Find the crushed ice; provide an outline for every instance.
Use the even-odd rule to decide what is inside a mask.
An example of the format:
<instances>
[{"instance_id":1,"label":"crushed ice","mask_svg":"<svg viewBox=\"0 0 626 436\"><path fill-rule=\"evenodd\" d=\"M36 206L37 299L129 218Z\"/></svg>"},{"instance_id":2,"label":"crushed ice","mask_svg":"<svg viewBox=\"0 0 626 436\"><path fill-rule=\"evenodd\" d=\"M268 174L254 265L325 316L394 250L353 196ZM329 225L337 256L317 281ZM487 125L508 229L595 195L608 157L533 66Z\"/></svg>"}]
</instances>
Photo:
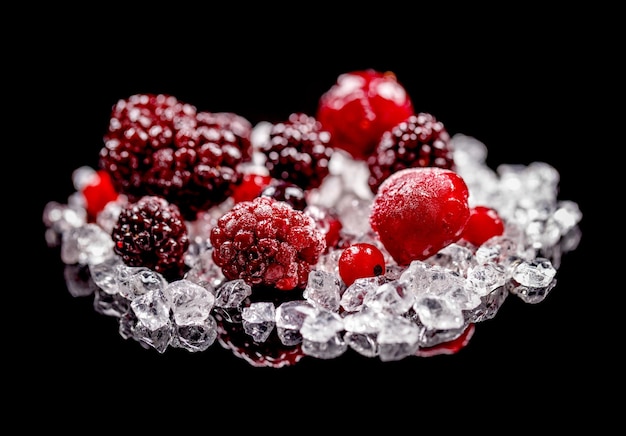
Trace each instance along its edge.
<instances>
[{"instance_id":1,"label":"crushed ice","mask_svg":"<svg viewBox=\"0 0 626 436\"><path fill-rule=\"evenodd\" d=\"M455 242L425 261L415 261L406 267L398 267L387 254L388 267L384 277L359 279L346 288L339 278L336 264L341 250L332 250L323 256L310 275L301 300L286 301L276 307L273 302L250 301L251 287L241 280L227 281L212 260L208 234L216 219L232 206L228 201L205 214L195 222L188 223L191 245L185 260L189 269L184 278L169 283L158 273L147 268L126 266L114 252L110 232L125 198L108 204L93 223L88 222L80 191L94 170L87 167L78 168L72 176L76 190L65 203L51 201L45 207L43 215L48 246L60 246L68 290L75 296L93 296L95 311L119 319L119 333L161 353L170 347L196 352L206 350L218 337L217 311L234 314L224 322L240 322L245 332L255 343L264 343L273 331L284 346L301 345L303 354L323 359L334 358L351 349L364 356L389 361L415 355L420 350L458 338L472 324L493 318L509 294L533 305L543 301L556 284L556 276L563 254L576 248L581 236L578 225L583 215L575 202L558 199L559 173L547 163L535 162L528 165L501 165L494 171L486 165L487 148L473 137L457 134L452 138L457 171L468 185L470 206L483 205L495 208L506 223L505 234L490 239L479 247ZM352 242L365 241L378 244L367 222L372 195L367 185L367 167L342 152L336 152L331 160L329 177L307 198L312 213L319 214L331 207L341 215L344 237ZM260 124L254 134L258 136L265 126Z\"/></svg>"}]
</instances>

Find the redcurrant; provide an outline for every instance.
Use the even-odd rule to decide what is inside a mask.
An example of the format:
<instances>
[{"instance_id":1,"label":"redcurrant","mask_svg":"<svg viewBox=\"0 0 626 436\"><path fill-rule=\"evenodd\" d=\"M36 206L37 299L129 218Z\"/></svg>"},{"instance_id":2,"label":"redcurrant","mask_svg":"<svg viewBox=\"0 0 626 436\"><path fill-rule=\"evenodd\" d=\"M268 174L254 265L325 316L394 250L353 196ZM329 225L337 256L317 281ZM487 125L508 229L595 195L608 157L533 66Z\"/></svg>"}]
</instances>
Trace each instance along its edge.
<instances>
[{"instance_id":1,"label":"redcurrant","mask_svg":"<svg viewBox=\"0 0 626 436\"><path fill-rule=\"evenodd\" d=\"M118 194L113 185L109 173L103 170L98 170L92 182L83 187L82 194L85 200L85 205L88 216L90 220L94 220L109 202L117 200Z\"/></svg>"},{"instance_id":2,"label":"redcurrant","mask_svg":"<svg viewBox=\"0 0 626 436\"><path fill-rule=\"evenodd\" d=\"M379 248L372 244L368 243L356 243L349 246L343 250L338 261L339 274L346 286L350 286L356 279L383 275L386 271L384 255Z\"/></svg>"},{"instance_id":3,"label":"redcurrant","mask_svg":"<svg viewBox=\"0 0 626 436\"><path fill-rule=\"evenodd\" d=\"M484 206L476 206L470 209L470 214L469 219L462 233L462 238L476 246L479 246L492 237L502 235L504 231L504 223L495 209Z\"/></svg>"},{"instance_id":4,"label":"redcurrant","mask_svg":"<svg viewBox=\"0 0 626 436\"><path fill-rule=\"evenodd\" d=\"M273 179L271 176L262 174L246 173L242 178L241 182L234 190L232 197L235 203L238 203L242 201L249 201L260 195L261 191L271 183Z\"/></svg>"}]
</instances>

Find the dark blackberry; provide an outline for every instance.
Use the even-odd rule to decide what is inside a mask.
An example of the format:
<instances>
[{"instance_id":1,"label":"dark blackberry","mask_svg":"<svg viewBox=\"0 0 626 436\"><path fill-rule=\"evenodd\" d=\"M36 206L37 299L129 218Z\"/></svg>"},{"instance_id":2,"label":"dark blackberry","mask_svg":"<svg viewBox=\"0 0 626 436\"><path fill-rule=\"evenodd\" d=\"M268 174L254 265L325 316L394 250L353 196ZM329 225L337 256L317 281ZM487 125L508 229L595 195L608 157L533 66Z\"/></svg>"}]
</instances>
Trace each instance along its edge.
<instances>
[{"instance_id":1,"label":"dark blackberry","mask_svg":"<svg viewBox=\"0 0 626 436\"><path fill-rule=\"evenodd\" d=\"M275 180L263 189L260 194L262 196L267 196L281 201L285 201L295 209L303 211L306 208L307 204L305 191L300 186L281 180Z\"/></svg>"},{"instance_id":2,"label":"dark blackberry","mask_svg":"<svg viewBox=\"0 0 626 436\"><path fill-rule=\"evenodd\" d=\"M144 266L162 274L168 279L181 278L185 271L184 257L189 245L187 228L178 208L175 204L169 203L164 198L155 196L144 196L135 202L125 204L112 231L112 238L114 242L114 250L122 259L126 265L135 267Z\"/></svg>"},{"instance_id":3,"label":"dark blackberry","mask_svg":"<svg viewBox=\"0 0 626 436\"><path fill-rule=\"evenodd\" d=\"M329 172L328 164L333 150L328 145L330 138L329 133L321 129L321 124L314 118L303 113L292 113L285 122L273 124L270 129L267 141L258 148L266 157L266 166L271 176L277 179L286 181L297 185L306 190L319 187L322 182Z\"/></svg>"},{"instance_id":4,"label":"dark blackberry","mask_svg":"<svg viewBox=\"0 0 626 436\"><path fill-rule=\"evenodd\" d=\"M244 117L230 113L218 113L198 112L195 107L179 101L174 96L146 94L139 94L120 101L113 107L108 132L104 135L105 144L100 153L100 167L109 172L116 190L134 201L146 195L160 196L177 205L185 220L195 220L198 213L222 202L232 193L233 187L241 177L237 167L240 163L251 159L250 137L252 126Z\"/></svg>"},{"instance_id":5,"label":"dark blackberry","mask_svg":"<svg viewBox=\"0 0 626 436\"><path fill-rule=\"evenodd\" d=\"M260 196L250 201L244 201L236 204L220 218L210 232L210 241L213 247L213 260L222 270L225 277L230 280L242 279L253 287L268 286L285 291L305 288L311 267L316 264L325 247L325 239L312 218L284 202L265 196Z\"/></svg>"},{"instance_id":6,"label":"dark blackberry","mask_svg":"<svg viewBox=\"0 0 626 436\"><path fill-rule=\"evenodd\" d=\"M410 116L388 131L384 132L373 154L368 157L367 162L370 172L368 183L372 192L376 193L381 183L392 174L402 169L413 167L437 167L447 169L454 169L453 153L451 146L450 136L444 125L429 113L421 113Z\"/></svg>"}]
</instances>

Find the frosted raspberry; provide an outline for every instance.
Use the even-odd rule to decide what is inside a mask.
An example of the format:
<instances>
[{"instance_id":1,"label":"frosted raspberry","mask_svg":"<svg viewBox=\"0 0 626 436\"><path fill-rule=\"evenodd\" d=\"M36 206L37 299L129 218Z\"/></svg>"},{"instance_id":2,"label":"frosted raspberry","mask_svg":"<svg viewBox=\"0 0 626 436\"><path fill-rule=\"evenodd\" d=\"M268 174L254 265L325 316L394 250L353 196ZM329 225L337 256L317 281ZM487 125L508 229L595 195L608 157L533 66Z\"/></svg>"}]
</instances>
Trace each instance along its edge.
<instances>
[{"instance_id":1,"label":"frosted raspberry","mask_svg":"<svg viewBox=\"0 0 626 436\"><path fill-rule=\"evenodd\" d=\"M321 254L325 249L325 237L318 229L313 219L301 211L293 209L288 203L265 196L261 196L249 201L245 201L235 204L232 209L220 217L210 233L210 241L213 246L213 260L222 270L227 279L243 279L252 286L272 286L285 291L306 287L311 266L316 264Z\"/></svg>"}]
</instances>

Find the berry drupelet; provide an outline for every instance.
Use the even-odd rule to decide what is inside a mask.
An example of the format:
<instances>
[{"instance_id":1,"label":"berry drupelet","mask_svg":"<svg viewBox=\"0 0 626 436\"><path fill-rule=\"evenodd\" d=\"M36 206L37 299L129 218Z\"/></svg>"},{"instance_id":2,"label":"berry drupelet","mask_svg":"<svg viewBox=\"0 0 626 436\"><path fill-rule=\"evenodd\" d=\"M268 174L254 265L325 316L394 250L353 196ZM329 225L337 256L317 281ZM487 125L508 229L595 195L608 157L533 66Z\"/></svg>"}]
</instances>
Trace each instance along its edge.
<instances>
[{"instance_id":1,"label":"berry drupelet","mask_svg":"<svg viewBox=\"0 0 626 436\"><path fill-rule=\"evenodd\" d=\"M194 220L198 213L223 202L230 195L241 177L237 165L251 159L251 148L250 137L253 126L244 118L234 113L220 113L198 112L194 106L182 102L170 95L138 94L119 101L112 109L108 131L104 137L104 146L100 152L100 167L108 172L117 191L126 195L133 202L145 195L160 196L177 205L185 220Z\"/></svg>"},{"instance_id":2,"label":"berry drupelet","mask_svg":"<svg viewBox=\"0 0 626 436\"><path fill-rule=\"evenodd\" d=\"M406 168L417 167L437 167L447 169L454 169L453 151L451 145L451 138L444 125L431 114L422 112L411 116L383 134L373 153L368 157L367 162L370 172L368 183L372 192L376 193L381 183L393 173Z\"/></svg>"},{"instance_id":3,"label":"berry drupelet","mask_svg":"<svg viewBox=\"0 0 626 436\"><path fill-rule=\"evenodd\" d=\"M245 201L235 204L232 209L220 217L210 233L210 241L213 247L213 260L222 270L225 277L230 280L242 279L253 287L269 286L284 291L302 289L306 286L310 270L325 249L325 238L311 217L298 210L294 209L287 203L267 196L261 196L249 201Z\"/></svg>"},{"instance_id":4,"label":"berry drupelet","mask_svg":"<svg viewBox=\"0 0 626 436\"><path fill-rule=\"evenodd\" d=\"M271 176L276 179L292 183L299 186L304 190L318 188L329 172L328 166L333 150L328 144L330 139L329 133L321 129L321 125L314 117L301 113L292 113L287 121L276 123L271 126L267 140L259 148L266 158L266 165Z\"/></svg>"},{"instance_id":5,"label":"berry drupelet","mask_svg":"<svg viewBox=\"0 0 626 436\"><path fill-rule=\"evenodd\" d=\"M114 242L114 251L120 256L126 265L136 267L143 266L160 273L168 279L181 278L184 274L186 267L184 262L185 254L189 246L189 240L186 226L178 207L157 196L145 196L133 203L128 203L122 208L117 221L112 231L112 238Z\"/></svg>"}]
</instances>

